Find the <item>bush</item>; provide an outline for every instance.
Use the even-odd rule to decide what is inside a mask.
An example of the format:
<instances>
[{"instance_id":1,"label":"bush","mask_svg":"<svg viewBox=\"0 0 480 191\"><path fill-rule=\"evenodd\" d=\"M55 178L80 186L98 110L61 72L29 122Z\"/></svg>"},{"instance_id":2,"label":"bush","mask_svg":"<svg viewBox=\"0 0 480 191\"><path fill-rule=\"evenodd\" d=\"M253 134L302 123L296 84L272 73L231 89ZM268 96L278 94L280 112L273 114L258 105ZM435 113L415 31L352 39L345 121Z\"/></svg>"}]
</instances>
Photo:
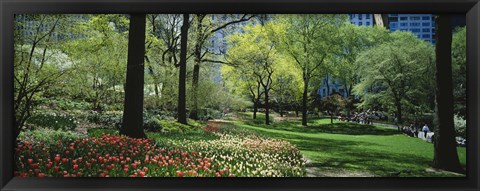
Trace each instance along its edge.
<instances>
[{"instance_id":1,"label":"bush","mask_svg":"<svg viewBox=\"0 0 480 191\"><path fill-rule=\"evenodd\" d=\"M37 130L26 131L20 132L20 133L17 139L18 142L22 143L26 141L28 142L46 145L56 144L57 140L63 140L67 141L78 140L82 139L86 137L70 131L57 130L45 129L35 129Z\"/></svg>"},{"instance_id":2,"label":"bush","mask_svg":"<svg viewBox=\"0 0 480 191\"><path fill-rule=\"evenodd\" d=\"M26 122L27 126L31 126L34 128L39 127L48 128L56 130L74 130L77 126L78 122L75 118L75 117L65 114L58 114L51 112L53 113L47 114L36 114L32 117L28 118Z\"/></svg>"},{"instance_id":3,"label":"bush","mask_svg":"<svg viewBox=\"0 0 480 191\"><path fill-rule=\"evenodd\" d=\"M456 136L463 137L461 138L466 138L466 120L462 118L462 117L458 115L454 115L454 123L456 134Z\"/></svg>"},{"instance_id":4,"label":"bush","mask_svg":"<svg viewBox=\"0 0 480 191\"><path fill-rule=\"evenodd\" d=\"M121 123L123 116L124 115L120 112L99 112L93 111L87 115L87 120L90 122L98 124L105 125L111 127L119 127L119 126Z\"/></svg>"},{"instance_id":5,"label":"bush","mask_svg":"<svg viewBox=\"0 0 480 191\"><path fill-rule=\"evenodd\" d=\"M198 115L199 119L203 121L207 121L213 119L221 119L223 117L223 113L217 110L206 108L208 109L203 109L199 111Z\"/></svg>"},{"instance_id":6,"label":"bush","mask_svg":"<svg viewBox=\"0 0 480 191\"><path fill-rule=\"evenodd\" d=\"M162 117L157 115L153 116L147 116L146 118L144 114L144 122L143 126L145 130L155 132L161 131L162 130L162 126L161 121L162 121Z\"/></svg>"},{"instance_id":7,"label":"bush","mask_svg":"<svg viewBox=\"0 0 480 191\"><path fill-rule=\"evenodd\" d=\"M67 99L49 99L45 100L46 104L50 106L51 108L55 108L63 110L87 110L91 109L92 105L93 104L83 101L79 101Z\"/></svg>"}]
</instances>

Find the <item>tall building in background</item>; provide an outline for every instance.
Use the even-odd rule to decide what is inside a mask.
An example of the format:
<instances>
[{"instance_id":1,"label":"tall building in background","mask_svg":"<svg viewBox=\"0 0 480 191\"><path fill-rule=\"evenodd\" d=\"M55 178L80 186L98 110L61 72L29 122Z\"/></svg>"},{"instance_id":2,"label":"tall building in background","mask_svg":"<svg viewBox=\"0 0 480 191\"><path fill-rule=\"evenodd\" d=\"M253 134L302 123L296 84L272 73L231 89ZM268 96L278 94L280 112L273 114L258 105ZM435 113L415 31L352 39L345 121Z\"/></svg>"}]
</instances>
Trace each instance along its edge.
<instances>
[{"instance_id":1,"label":"tall building in background","mask_svg":"<svg viewBox=\"0 0 480 191\"><path fill-rule=\"evenodd\" d=\"M435 44L435 23L434 18L432 14L389 14L389 26L391 32L398 31L408 31L414 34L420 39L424 40L433 44Z\"/></svg>"},{"instance_id":2,"label":"tall building in background","mask_svg":"<svg viewBox=\"0 0 480 191\"><path fill-rule=\"evenodd\" d=\"M350 22L358 26L373 26L374 22L373 14L348 14L350 18Z\"/></svg>"},{"instance_id":3,"label":"tall building in background","mask_svg":"<svg viewBox=\"0 0 480 191\"><path fill-rule=\"evenodd\" d=\"M391 32L398 31L407 31L412 33L420 39L424 40L433 44L435 44L435 25L434 18L432 14L388 14L389 28ZM324 97L329 95L334 92L340 93L341 95L346 96L347 94L344 85L340 83L340 81L334 78L330 75L327 75L321 82L320 87L317 91L317 93L320 97ZM350 22L358 26L374 26L374 14L348 14L350 18Z\"/></svg>"}]
</instances>

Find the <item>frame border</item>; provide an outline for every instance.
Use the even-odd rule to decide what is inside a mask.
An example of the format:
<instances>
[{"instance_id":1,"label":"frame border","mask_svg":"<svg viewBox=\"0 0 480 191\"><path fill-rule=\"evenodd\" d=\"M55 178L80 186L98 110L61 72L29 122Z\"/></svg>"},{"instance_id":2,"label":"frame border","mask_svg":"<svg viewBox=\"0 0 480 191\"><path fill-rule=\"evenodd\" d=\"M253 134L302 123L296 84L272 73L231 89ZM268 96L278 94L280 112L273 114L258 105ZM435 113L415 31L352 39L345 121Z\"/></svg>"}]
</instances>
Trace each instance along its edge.
<instances>
[{"instance_id":1,"label":"frame border","mask_svg":"<svg viewBox=\"0 0 480 191\"><path fill-rule=\"evenodd\" d=\"M479 162L480 148L478 140L480 136L478 129L479 125L478 121L480 104L479 100L480 92L479 84L480 80L479 54L480 46L480 5L479 0L330 0L264 0L260 1L248 0L97 0L0 0L0 56L1 60L0 69L0 169L0 190L103 190L211 190L261 190L265 191L274 190L416 190L479 190ZM435 13L466 14L467 32L467 108L468 134L470 138L467 148L467 178L461 178L226 178L222 179L210 178L183 179L173 178L144 178L140 179L126 178L33 178L25 179L13 176L13 147L14 143L12 130L14 118L13 103L13 15L17 13L120 13L128 14L134 13L347 13Z\"/></svg>"}]
</instances>

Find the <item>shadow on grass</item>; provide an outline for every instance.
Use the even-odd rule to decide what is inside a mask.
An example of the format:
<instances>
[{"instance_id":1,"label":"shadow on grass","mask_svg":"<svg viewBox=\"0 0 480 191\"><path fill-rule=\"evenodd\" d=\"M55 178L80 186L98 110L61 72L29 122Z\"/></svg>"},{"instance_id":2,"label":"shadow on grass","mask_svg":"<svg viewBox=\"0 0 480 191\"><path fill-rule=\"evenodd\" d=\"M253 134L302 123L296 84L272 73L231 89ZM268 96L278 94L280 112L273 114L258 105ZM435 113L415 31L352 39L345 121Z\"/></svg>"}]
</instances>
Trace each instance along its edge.
<instances>
[{"instance_id":1,"label":"shadow on grass","mask_svg":"<svg viewBox=\"0 0 480 191\"><path fill-rule=\"evenodd\" d=\"M339 122L331 124L320 124L315 120L310 120L309 126L305 127L301 126L300 122L295 121L291 121L274 123L274 125L265 125L257 121L250 121L245 124L270 129L283 130L292 132L309 133L326 133L335 134L358 135L394 135L400 133L396 130L383 127L379 127L375 126L355 123Z\"/></svg>"},{"instance_id":2,"label":"shadow on grass","mask_svg":"<svg viewBox=\"0 0 480 191\"><path fill-rule=\"evenodd\" d=\"M432 159L423 156L412 154L399 154L380 151L370 148L379 145L367 142L355 141L336 140L319 138L313 138L297 135L286 134L257 131L259 133L272 137L284 139L296 145L312 162L308 166L324 169L344 169L353 171L370 172L378 176L390 177L401 176L442 176L438 174L429 174L424 170L432 165Z\"/></svg>"}]
</instances>

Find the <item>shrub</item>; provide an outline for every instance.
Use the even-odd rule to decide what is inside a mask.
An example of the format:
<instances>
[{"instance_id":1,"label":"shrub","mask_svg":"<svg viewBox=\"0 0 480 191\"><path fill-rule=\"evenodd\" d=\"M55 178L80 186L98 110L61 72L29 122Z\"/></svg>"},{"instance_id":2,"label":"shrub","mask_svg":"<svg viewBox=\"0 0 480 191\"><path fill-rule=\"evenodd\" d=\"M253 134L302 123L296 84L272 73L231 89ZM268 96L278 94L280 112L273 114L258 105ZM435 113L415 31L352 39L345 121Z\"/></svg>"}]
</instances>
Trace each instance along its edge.
<instances>
[{"instance_id":1,"label":"shrub","mask_svg":"<svg viewBox=\"0 0 480 191\"><path fill-rule=\"evenodd\" d=\"M144 129L148 131L157 132L161 130L162 130L162 123L161 125L162 118L160 116L156 115L157 116L145 117L144 115L144 126L143 124Z\"/></svg>"},{"instance_id":2,"label":"shrub","mask_svg":"<svg viewBox=\"0 0 480 191\"><path fill-rule=\"evenodd\" d=\"M57 114L53 112L52 113L46 114L36 114L31 117L27 119L26 124L35 127L33 128L38 127L48 128L56 130L74 130L77 126L78 122L75 118L75 117L65 114Z\"/></svg>"},{"instance_id":3,"label":"shrub","mask_svg":"<svg viewBox=\"0 0 480 191\"><path fill-rule=\"evenodd\" d=\"M454 115L454 124L456 133L456 137L457 136L461 137L466 138L466 129L467 123L466 125L466 120L462 118L462 117L458 115Z\"/></svg>"},{"instance_id":4,"label":"shrub","mask_svg":"<svg viewBox=\"0 0 480 191\"><path fill-rule=\"evenodd\" d=\"M38 144L48 145L56 143L57 140L63 140L70 141L82 139L87 137L78 134L71 131L56 130L48 129L36 129L34 130L28 131L24 131L20 132L19 137L18 135L17 141L22 142L28 141L33 143L34 142Z\"/></svg>"},{"instance_id":5,"label":"shrub","mask_svg":"<svg viewBox=\"0 0 480 191\"><path fill-rule=\"evenodd\" d=\"M121 112L99 112L93 111L87 115L87 120L90 122L98 124L105 125L111 127L119 127L120 122L121 123L123 115Z\"/></svg>"}]
</instances>

